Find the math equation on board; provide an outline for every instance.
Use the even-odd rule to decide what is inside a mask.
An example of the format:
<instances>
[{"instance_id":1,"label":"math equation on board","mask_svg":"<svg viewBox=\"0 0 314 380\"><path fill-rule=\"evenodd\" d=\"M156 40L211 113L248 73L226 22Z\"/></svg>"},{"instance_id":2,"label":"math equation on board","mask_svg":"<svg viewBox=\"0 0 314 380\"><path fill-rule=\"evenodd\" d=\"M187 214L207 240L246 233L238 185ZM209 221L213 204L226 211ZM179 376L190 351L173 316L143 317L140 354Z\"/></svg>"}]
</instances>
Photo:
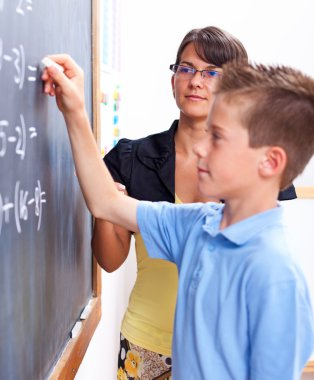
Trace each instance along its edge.
<instances>
[{"instance_id":1,"label":"math equation on board","mask_svg":"<svg viewBox=\"0 0 314 380\"><path fill-rule=\"evenodd\" d=\"M26 12L31 12L33 9L33 1L31 0L16 0L16 12L21 15L25 15ZM5 4L6 1L10 1L12 2L15 0L0 0L0 10L1 12L4 8Z\"/></svg>"},{"instance_id":2,"label":"math equation on board","mask_svg":"<svg viewBox=\"0 0 314 380\"><path fill-rule=\"evenodd\" d=\"M0 189L0 237L6 225L14 223L17 233L22 233L23 224L27 222L31 216L36 217L36 228L38 232L41 226L43 207L46 202L46 193L42 188L42 184L38 178L31 187L27 189L23 187L22 181L17 180L12 185L12 192L8 193ZM28 150L36 149L36 141L38 128L27 120L23 113L17 113L17 121L8 120L2 113L4 110L0 108L0 165L2 160L13 159L23 161L27 156ZM12 86L16 88L19 92L23 90L26 83L35 83L38 79L38 73L39 69L37 64L27 63L27 58L24 46L22 42L14 46L8 46L0 34L0 75L8 68L12 74ZM33 0L16 0L14 6L17 17L27 17L28 13L33 12ZM15 0L0 0L0 12L3 11L8 1L12 4ZM3 184L5 179L1 179Z\"/></svg>"},{"instance_id":3,"label":"math equation on board","mask_svg":"<svg viewBox=\"0 0 314 380\"><path fill-rule=\"evenodd\" d=\"M13 65L15 72L13 79L18 88L22 91L24 84L25 80L32 82L36 82L36 76L38 68L34 65L28 64L26 66L25 51L23 44L19 44L18 46L12 46L7 50L0 35L0 72L4 64L8 64ZM15 10L18 15L23 16L28 12L32 12L33 8L33 0L20 0L16 2L16 8ZM5 4L5 0L0 0L0 13L4 8Z\"/></svg>"},{"instance_id":4,"label":"math equation on board","mask_svg":"<svg viewBox=\"0 0 314 380\"><path fill-rule=\"evenodd\" d=\"M7 150L10 148L11 144L16 155L22 160L25 158L26 150L28 141L37 137L37 130L35 126L27 126L24 118L23 114L20 114L20 121L18 125L10 125L9 121L0 119L0 158L5 157Z\"/></svg>"},{"instance_id":5,"label":"math equation on board","mask_svg":"<svg viewBox=\"0 0 314 380\"><path fill-rule=\"evenodd\" d=\"M0 235L1 237L2 225L10 223L10 219L14 219L16 228L18 233L22 233L21 221L27 221L30 213L33 212L38 219L37 226L37 230L40 230L42 214L42 209L44 202L46 204L45 193L41 188L41 184L39 180L38 180L33 192L28 191L22 188L19 181L16 181L14 193L11 199L9 196L2 196L0 192Z\"/></svg>"}]
</instances>

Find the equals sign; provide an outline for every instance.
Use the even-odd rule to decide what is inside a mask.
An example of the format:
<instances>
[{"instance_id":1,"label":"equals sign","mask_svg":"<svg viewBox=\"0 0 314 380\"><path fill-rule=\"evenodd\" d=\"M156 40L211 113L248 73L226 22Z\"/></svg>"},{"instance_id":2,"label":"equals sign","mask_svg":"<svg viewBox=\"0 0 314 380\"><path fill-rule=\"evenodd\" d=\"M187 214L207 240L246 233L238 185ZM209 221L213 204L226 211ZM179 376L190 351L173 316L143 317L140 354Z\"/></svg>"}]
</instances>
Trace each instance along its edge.
<instances>
[{"instance_id":1,"label":"equals sign","mask_svg":"<svg viewBox=\"0 0 314 380\"><path fill-rule=\"evenodd\" d=\"M29 129L30 135L30 139L31 139L37 136L37 132L35 127L30 127Z\"/></svg>"},{"instance_id":2,"label":"equals sign","mask_svg":"<svg viewBox=\"0 0 314 380\"><path fill-rule=\"evenodd\" d=\"M32 9L32 0L27 0L27 9L28 11L32 11L33 7Z\"/></svg>"},{"instance_id":3,"label":"equals sign","mask_svg":"<svg viewBox=\"0 0 314 380\"><path fill-rule=\"evenodd\" d=\"M37 78L36 77L37 67L29 65L27 66L28 70L32 73L30 74L35 74L33 75L29 75L27 78L28 81L31 82L35 82Z\"/></svg>"}]
</instances>

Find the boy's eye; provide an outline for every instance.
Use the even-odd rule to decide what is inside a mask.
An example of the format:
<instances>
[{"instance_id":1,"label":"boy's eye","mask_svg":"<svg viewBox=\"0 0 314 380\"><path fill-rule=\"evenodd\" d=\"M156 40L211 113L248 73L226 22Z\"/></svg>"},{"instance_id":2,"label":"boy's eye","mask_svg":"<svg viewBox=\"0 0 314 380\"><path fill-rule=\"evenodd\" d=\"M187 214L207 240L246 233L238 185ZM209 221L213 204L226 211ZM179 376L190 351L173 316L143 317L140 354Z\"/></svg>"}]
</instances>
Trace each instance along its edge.
<instances>
[{"instance_id":1,"label":"boy's eye","mask_svg":"<svg viewBox=\"0 0 314 380\"><path fill-rule=\"evenodd\" d=\"M221 137L218 133L214 132L211 133L212 140L217 140L221 138Z\"/></svg>"}]
</instances>

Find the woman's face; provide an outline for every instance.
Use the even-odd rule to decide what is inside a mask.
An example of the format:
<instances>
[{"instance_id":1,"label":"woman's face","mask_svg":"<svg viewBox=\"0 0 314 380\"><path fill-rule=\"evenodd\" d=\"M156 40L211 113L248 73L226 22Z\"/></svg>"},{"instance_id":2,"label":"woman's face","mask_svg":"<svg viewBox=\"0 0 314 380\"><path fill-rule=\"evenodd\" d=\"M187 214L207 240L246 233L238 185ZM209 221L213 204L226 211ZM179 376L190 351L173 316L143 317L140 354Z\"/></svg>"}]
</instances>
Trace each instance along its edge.
<instances>
[{"instance_id":1,"label":"woman's face","mask_svg":"<svg viewBox=\"0 0 314 380\"><path fill-rule=\"evenodd\" d=\"M196 121L207 121L213 98L213 92L217 78L217 77L206 76L199 72L197 72L193 75L180 74L178 70L172 77L172 86L174 95L177 105L180 110L180 120L185 119L191 122ZM186 66L199 70L215 70L221 73L221 68L218 68L212 64L201 59L197 54L193 43L189 43L183 51L179 65Z\"/></svg>"}]
</instances>

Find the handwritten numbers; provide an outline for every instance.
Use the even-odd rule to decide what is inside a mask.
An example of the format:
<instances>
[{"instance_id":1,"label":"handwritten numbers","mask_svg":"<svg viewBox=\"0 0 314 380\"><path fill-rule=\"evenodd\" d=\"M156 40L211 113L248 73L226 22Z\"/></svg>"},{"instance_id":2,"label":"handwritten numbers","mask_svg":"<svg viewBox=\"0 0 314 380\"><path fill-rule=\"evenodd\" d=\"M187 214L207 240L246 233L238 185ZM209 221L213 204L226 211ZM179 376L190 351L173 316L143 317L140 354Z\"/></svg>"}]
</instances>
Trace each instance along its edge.
<instances>
[{"instance_id":1,"label":"handwritten numbers","mask_svg":"<svg viewBox=\"0 0 314 380\"><path fill-rule=\"evenodd\" d=\"M10 214L9 215L10 209L14 208L14 204L13 203L9 201L7 197L5 197L3 201L2 197L0 192L0 235L1 237L1 233L3 222L7 224L8 224L10 220L9 218Z\"/></svg>"},{"instance_id":2,"label":"handwritten numbers","mask_svg":"<svg viewBox=\"0 0 314 380\"><path fill-rule=\"evenodd\" d=\"M9 125L8 121L4 120L0 120L0 157L4 157L6 153L7 143L6 134L4 130L6 126L7 128Z\"/></svg>"},{"instance_id":3,"label":"handwritten numbers","mask_svg":"<svg viewBox=\"0 0 314 380\"><path fill-rule=\"evenodd\" d=\"M23 160L25 156L26 138L26 130L24 118L22 114L20 115L21 125L22 126L16 126L15 129L17 132L18 137L15 152L16 150L16 154L19 155L22 160Z\"/></svg>"},{"instance_id":4,"label":"handwritten numbers","mask_svg":"<svg viewBox=\"0 0 314 380\"><path fill-rule=\"evenodd\" d=\"M33 10L32 6L33 2L32 0L19 0L18 4L16 8L16 12L21 15L23 16L25 15L25 11L27 11L31 12Z\"/></svg>"},{"instance_id":5,"label":"handwritten numbers","mask_svg":"<svg viewBox=\"0 0 314 380\"><path fill-rule=\"evenodd\" d=\"M28 221L31 217L35 218L38 232L40 230L43 205L46 201L45 197L46 192L42 191L40 180L37 180L33 188L29 189L22 188L21 182L16 180L11 189L11 194L3 194L0 187L0 237L5 225L15 221L16 231L20 234L22 231L23 223ZM22 160L24 160L28 151L28 143L37 138L37 128L33 125L27 125L23 114L16 111L19 116L19 122L12 121L2 114L7 109L3 108L0 111L0 160L11 159L10 153ZM14 46L6 46L6 40L0 37L0 71L1 75L9 77L12 82L13 86L22 91L25 83L36 82L38 78L38 62L27 62L27 57L25 53L24 45L18 43ZM34 0L10 0L13 4L17 17L21 20L19 16L25 17L33 11L33 4ZM5 11L7 0L0 0L0 12ZM4 178L2 178L2 184L7 185ZM12 170L16 167L12 164Z\"/></svg>"},{"instance_id":6,"label":"handwritten numbers","mask_svg":"<svg viewBox=\"0 0 314 380\"><path fill-rule=\"evenodd\" d=\"M12 54L6 54L4 48L3 41L0 37L0 72L4 67L4 63L6 63L13 66L14 72L13 79L16 85L18 85L19 89L22 90L24 85L25 79L29 82L37 82L37 75L38 67L34 65L28 64L26 66L26 59L25 54L24 47L21 43L18 47L13 47L11 50Z\"/></svg>"},{"instance_id":7,"label":"handwritten numbers","mask_svg":"<svg viewBox=\"0 0 314 380\"><path fill-rule=\"evenodd\" d=\"M35 189L35 214L38 218L37 230L39 231L40 230L42 214L42 204L45 203L46 203L46 199L43 198L46 193L42 191L41 190L41 185L39 179L37 182L38 186Z\"/></svg>"},{"instance_id":8,"label":"handwritten numbers","mask_svg":"<svg viewBox=\"0 0 314 380\"><path fill-rule=\"evenodd\" d=\"M3 42L1 38L0 39L0 72L2 68L3 54Z\"/></svg>"},{"instance_id":9,"label":"handwritten numbers","mask_svg":"<svg viewBox=\"0 0 314 380\"><path fill-rule=\"evenodd\" d=\"M12 133L10 129L10 123L6 120L0 120L0 158L5 156L8 148L8 143L14 144L15 150L15 154L20 157L21 160L24 160L26 154L27 138L29 138L29 140L33 139L37 137L37 130L35 126L31 126L27 129L23 114L20 114L20 125L14 126L15 133Z\"/></svg>"},{"instance_id":10,"label":"handwritten numbers","mask_svg":"<svg viewBox=\"0 0 314 380\"><path fill-rule=\"evenodd\" d=\"M20 44L19 49L15 48L12 49L12 52L15 54L14 65L16 72L14 76L14 80L16 84L18 84L20 89L24 88L23 87L24 82L25 64L25 58L24 49L22 45L21 46Z\"/></svg>"},{"instance_id":11,"label":"handwritten numbers","mask_svg":"<svg viewBox=\"0 0 314 380\"><path fill-rule=\"evenodd\" d=\"M0 192L0 237L1 235L2 226L3 220L4 209L3 206L3 202L2 197Z\"/></svg>"},{"instance_id":12,"label":"handwritten numbers","mask_svg":"<svg viewBox=\"0 0 314 380\"><path fill-rule=\"evenodd\" d=\"M19 195L19 200L18 198L19 205L18 210L19 208L19 219L22 220L26 221L28 218L28 212L27 203L28 191L20 190Z\"/></svg>"},{"instance_id":13,"label":"handwritten numbers","mask_svg":"<svg viewBox=\"0 0 314 380\"><path fill-rule=\"evenodd\" d=\"M28 220L32 214L38 219L37 224L37 231L39 231L41 226L43 204L46 203L46 199L44 197L46 194L46 192L42 191L41 184L39 180L37 180L37 186L36 184L33 194L32 198L30 192L21 188L20 181L16 181L14 189L14 198L12 202L7 195L3 197L0 192L0 237L4 224L10 224L10 212L14 213L14 217L16 229L18 233L22 233L21 221L28 221Z\"/></svg>"},{"instance_id":14,"label":"handwritten numbers","mask_svg":"<svg viewBox=\"0 0 314 380\"><path fill-rule=\"evenodd\" d=\"M22 7L23 5L24 0L20 0L16 8L16 12L22 15L24 15L24 12Z\"/></svg>"}]
</instances>

